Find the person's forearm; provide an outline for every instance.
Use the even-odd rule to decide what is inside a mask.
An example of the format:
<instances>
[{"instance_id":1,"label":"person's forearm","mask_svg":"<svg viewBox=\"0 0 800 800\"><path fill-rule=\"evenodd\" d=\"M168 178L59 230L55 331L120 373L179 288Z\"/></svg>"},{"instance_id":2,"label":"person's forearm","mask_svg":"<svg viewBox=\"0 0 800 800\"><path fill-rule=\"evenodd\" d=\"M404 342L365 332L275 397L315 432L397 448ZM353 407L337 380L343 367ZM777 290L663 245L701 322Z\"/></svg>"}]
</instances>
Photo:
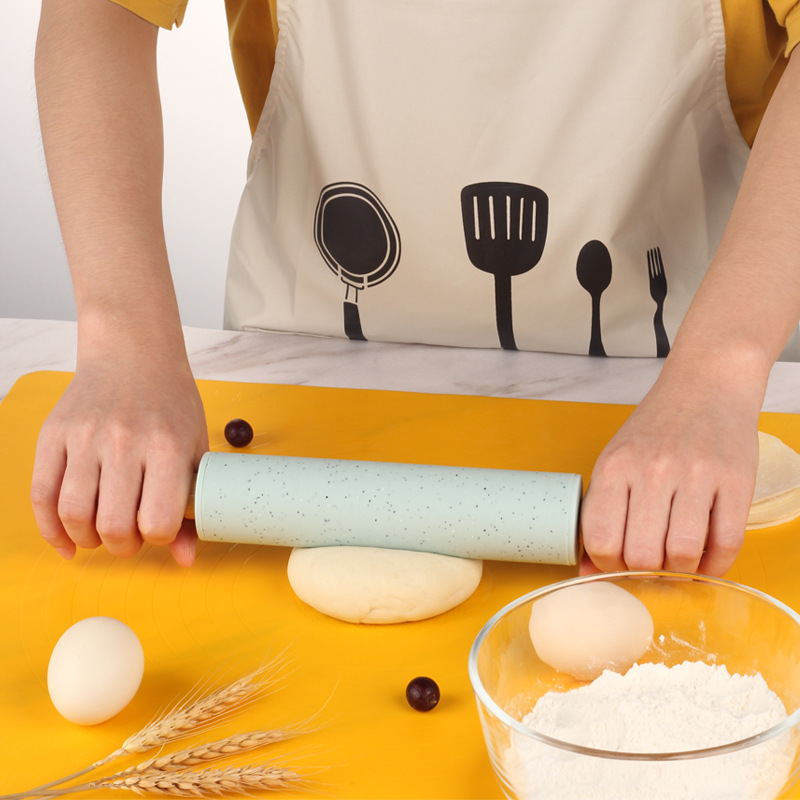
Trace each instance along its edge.
<instances>
[{"instance_id":1,"label":"person's forearm","mask_svg":"<svg viewBox=\"0 0 800 800\"><path fill-rule=\"evenodd\" d=\"M36 52L36 82L42 135L49 176L74 287L79 325L79 358L97 356L99 348L126 348L133 355L155 345L168 350L181 347L178 311L168 265L161 211L163 148L161 113L156 71L157 28L107 0L89 0L80 4L58 0L44 0Z\"/></svg>"},{"instance_id":2,"label":"person's forearm","mask_svg":"<svg viewBox=\"0 0 800 800\"><path fill-rule=\"evenodd\" d=\"M737 200L721 244L676 338L670 360L686 367L690 361L714 374L715 364L723 380L737 379L729 370L738 369L740 378L765 384L770 370L800 318L800 144L800 53L795 52L775 93L755 142Z\"/></svg>"},{"instance_id":3,"label":"person's forearm","mask_svg":"<svg viewBox=\"0 0 800 800\"><path fill-rule=\"evenodd\" d=\"M800 131L800 55L794 55L783 77L758 134L724 238L683 322L656 383L598 457L582 507L581 520L586 557L580 570L661 569L722 575L732 566L741 548L758 465L757 427L769 373L800 317Z\"/></svg>"}]
</instances>

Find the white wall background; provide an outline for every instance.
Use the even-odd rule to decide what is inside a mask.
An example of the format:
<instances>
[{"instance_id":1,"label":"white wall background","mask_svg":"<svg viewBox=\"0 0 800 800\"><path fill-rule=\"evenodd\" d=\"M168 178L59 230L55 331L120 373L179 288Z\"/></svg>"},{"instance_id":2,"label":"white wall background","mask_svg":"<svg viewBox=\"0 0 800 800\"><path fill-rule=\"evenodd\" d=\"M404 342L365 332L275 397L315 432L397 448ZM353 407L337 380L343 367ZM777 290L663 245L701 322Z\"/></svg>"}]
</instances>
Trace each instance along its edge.
<instances>
[{"instance_id":1,"label":"white wall background","mask_svg":"<svg viewBox=\"0 0 800 800\"><path fill-rule=\"evenodd\" d=\"M165 135L164 215L170 256L183 323L192 326L221 328L223 296L229 234L244 179L250 137L231 62L222 0L191 0L182 28L160 33L159 56ZM40 3L30 0L4 4L4 19L0 31L0 318L76 319L71 286L45 170L38 127L33 70L33 58Z\"/></svg>"}]
</instances>

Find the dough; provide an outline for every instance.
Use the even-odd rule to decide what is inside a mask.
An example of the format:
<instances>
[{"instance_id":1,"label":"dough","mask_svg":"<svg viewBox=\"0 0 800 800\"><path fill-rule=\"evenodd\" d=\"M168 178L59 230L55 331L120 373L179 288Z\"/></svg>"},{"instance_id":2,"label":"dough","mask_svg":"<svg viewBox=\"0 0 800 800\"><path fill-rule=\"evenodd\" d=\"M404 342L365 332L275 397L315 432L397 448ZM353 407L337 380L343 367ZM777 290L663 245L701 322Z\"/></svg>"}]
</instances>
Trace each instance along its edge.
<instances>
[{"instance_id":1,"label":"dough","mask_svg":"<svg viewBox=\"0 0 800 800\"><path fill-rule=\"evenodd\" d=\"M531 640L539 658L551 667L583 681L593 680L606 669L624 673L643 655L652 642L654 625L651 615L644 604L633 595L615 584L607 582L591 582L564 587L535 601L532 607L529 628Z\"/></svg>"},{"instance_id":2,"label":"dough","mask_svg":"<svg viewBox=\"0 0 800 800\"><path fill-rule=\"evenodd\" d=\"M772 497L764 501L752 504L749 512L746 529L751 530L761 528L771 527L789 522L800 516L800 487Z\"/></svg>"},{"instance_id":3,"label":"dough","mask_svg":"<svg viewBox=\"0 0 800 800\"><path fill-rule=\"evenodd\" d=\"M290 555L287 571L291 587L300 599L322 613L344 621L363 623L393 623L425 619L449 610L466 600L476 589L482 577L482 561L421 552L350 546L333 546L313 548L295 548Z\"/></svg>"},{"instance_id":4,"label":"dough","mask_svg":"<svg viewBox=\"0 0 800 800\"><path fill-rule=\"evenodd\" d=\"M758 435L759 443L759 458L753 500L754 504L764 501L800 487L800 455L778 438L772 435L759 431Z\"/></svg>"},{"instance_id":5,"label":"dough","mask_svg":"<svg viewBox=\"0 0 800 800\"><path fill-rule=\"evenodd\" d=\"M759 431L759 459L754 494L747 523L747 529L761 528L781 524L800 516L800 455L778 438Z\"/></svg>"}]
</instances>

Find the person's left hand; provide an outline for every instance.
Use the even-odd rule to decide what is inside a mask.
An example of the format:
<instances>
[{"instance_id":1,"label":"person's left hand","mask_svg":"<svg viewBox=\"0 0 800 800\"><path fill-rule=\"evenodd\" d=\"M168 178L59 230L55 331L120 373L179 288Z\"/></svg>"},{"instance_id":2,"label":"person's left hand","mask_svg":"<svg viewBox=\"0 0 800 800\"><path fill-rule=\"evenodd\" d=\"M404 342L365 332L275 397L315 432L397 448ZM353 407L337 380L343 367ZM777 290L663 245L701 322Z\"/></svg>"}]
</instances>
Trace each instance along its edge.
<instances>
[{"instance_id":1,"label":"person's left hand","mask_svg":"<svg viewBox=\"0 0 800 800\"><path fill-rule=\"evenodd\" d=\"M626 570L666 570L722 576L732 565L741 548L753 493L758 460L757 424L760 407L759 394L743 387L738 392L708 376L705 380L663 375L607 446L597 460L583 504L581 518L585 554L580 570L582 574Z\"/></svg>"}]
</instances>

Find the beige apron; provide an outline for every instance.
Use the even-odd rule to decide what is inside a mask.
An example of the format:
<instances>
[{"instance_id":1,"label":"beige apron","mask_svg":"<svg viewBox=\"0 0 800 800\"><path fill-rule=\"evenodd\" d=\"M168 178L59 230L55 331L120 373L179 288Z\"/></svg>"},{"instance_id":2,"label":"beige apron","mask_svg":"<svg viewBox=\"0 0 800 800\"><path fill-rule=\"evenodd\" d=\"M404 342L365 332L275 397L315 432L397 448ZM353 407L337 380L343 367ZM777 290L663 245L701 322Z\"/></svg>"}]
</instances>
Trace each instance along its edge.
<instances>
[{"instance_id":1,"label":"beige apron","mask_svg":"<svg viewBox=\"0 0 800 800\"><path fill-rule=\"evenodd\" d=\"M607 355L664 356L722 234L749 153L729 107L724 77L724 29L718 0L699 2L612 0L284 0L279 5L280 36L272 85L252 146L246 184L233 231L226 302L226 326L360 339Z\"/></svg>"}]
</instances>

